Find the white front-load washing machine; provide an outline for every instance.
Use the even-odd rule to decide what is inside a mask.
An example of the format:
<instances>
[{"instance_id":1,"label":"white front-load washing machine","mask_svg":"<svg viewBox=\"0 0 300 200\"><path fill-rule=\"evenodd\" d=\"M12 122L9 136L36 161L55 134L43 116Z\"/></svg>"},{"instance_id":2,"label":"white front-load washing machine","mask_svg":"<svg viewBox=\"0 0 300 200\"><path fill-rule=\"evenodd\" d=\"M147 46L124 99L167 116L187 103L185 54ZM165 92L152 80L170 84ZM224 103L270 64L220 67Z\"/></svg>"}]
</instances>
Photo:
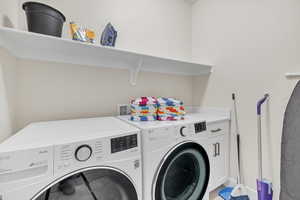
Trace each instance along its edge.
<instances>
[{"instance_id":1,"label":"white front-load washing machine","mask_svg":"<svg viewBox=\"0 0 300 200\"><path fill-rule=\"evenodd\" d=\"M3 200L142 200L142 181L140 141L140 130L116 118L108 117L105 118L98 118L58 121L35 123L30 125L15 135L3 142L0 146L0 199Z\"/></svg>"},{"instance_id":2,"label":"white front-load washing machine","mask_svg":"<svg viewBox=\"0 0 300 200\"><path fill-rule=\"evenodd\" d=\"M192 117L192 115L188 115L185 120L177 121L166 121L136 122L130 121L128 116L120 116L119 118L141 129L142 145L143 173L143 200L171 200L175 199L182 200L208 200L209 196L208 185L210 176L209 145L205 119L201 119L198 117Z\"/></svg>"}]
</instances>

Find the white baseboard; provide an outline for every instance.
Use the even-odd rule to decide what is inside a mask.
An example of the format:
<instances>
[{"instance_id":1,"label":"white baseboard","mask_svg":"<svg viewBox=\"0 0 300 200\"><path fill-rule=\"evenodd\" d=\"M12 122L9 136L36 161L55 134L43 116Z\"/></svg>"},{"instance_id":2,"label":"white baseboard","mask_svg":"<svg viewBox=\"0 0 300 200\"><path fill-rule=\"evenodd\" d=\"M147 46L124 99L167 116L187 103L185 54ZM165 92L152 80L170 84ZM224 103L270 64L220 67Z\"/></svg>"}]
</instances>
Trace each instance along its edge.
<instances>
[{"instance_id":1,"label":"white baseboard","mask_svg":"<svg viewBox=\"0 0 300 200\"><path fill-rule=\"evenodd\" d=\"M257 191L254 189L247 186L246 187L248 191L248 193L250 200L257 200L258 199L257 196Z\"/></svg>"},{"instance_id":2,"label":"white baseboard","mask_svg":"<svg viewBox=\"0 0 300 200\"><path fill-rule=\"evenodd\" d=\"M228 186L233 187L236 185L237 185L237 179L232 177L229 177L226 183L225 182L225 186L230 187Z\"/></svg>"}]
</instances>

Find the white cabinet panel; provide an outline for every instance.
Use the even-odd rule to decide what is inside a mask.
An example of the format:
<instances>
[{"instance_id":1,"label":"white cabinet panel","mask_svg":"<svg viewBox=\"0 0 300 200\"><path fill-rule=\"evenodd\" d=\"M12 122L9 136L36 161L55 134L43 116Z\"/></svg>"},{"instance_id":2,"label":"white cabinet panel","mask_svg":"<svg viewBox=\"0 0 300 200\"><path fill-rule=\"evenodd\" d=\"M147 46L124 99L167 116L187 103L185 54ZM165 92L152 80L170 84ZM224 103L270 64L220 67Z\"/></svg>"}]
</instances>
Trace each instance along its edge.
<instances>
[{"instance_id":1,"label":"white cabinet panel","mask_svg":"<svg viewBox=\"0 0 300 200\"><path fill-rule=\"evenodd\" d=\"M221 185L225 183L228 177L229 167L229 147L228 143L229 133L229 124L228 121L226 125L226 123L218 124L214 124L214 127L208 127L208 130L217 130L221 129L221 128L215 128L218 127L223 127L221 131L213 132L214 136L209 139L209 152L211 172L209 187L210 190L213 190Z\"/></svg>"}]
</instances>

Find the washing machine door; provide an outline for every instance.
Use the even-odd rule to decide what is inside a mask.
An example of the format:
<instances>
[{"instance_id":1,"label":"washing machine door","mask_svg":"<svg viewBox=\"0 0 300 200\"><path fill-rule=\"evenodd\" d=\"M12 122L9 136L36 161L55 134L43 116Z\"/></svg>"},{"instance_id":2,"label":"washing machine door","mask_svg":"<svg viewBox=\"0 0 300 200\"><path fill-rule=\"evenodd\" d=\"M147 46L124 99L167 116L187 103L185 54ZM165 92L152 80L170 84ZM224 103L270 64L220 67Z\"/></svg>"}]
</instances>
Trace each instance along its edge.
<instances>
[{"instance_id":1,"label":"washing machine door","mask_svg":"<svg viewBox=\"0 0 300 200\"><path fill-rule=\"evenodd\" d=\"M138 200L138 196L134 186L132 182L128 176L124 173L115 169L109 168L100 168L98 169L87 169L74 173L70 176L61 179L47 188L40 194L39 194L31 200Z\"/></svg>"},{"instance_id":2,"label":"washing machine door","mask_svg":"<svg viewBox=\"0 0 300 200\"><path fill-rule=\"evenodd\" d=\"M200 145L193 143L185 143L176 147L166 155L158 171L157 176L154 182L154 191L153 189L154 196L153 200L201 200L207 190L210 172L210 169L208 156L204 149Z\"/></svg>"}]
</instances>

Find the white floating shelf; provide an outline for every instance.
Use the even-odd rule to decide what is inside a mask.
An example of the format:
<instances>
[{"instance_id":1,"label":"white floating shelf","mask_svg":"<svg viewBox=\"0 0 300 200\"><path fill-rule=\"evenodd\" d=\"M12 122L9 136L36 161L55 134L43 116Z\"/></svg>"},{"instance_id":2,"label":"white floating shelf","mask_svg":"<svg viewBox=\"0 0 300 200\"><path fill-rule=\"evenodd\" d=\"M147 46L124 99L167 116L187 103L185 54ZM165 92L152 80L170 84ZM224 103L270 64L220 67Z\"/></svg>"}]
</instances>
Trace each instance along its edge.
<instances>
[{"instance_id":1,"label":"white floating shelf","mask_svg":"<svg viewBox=\"0 0 300 200\"><path fill-rule=\"evenodd\" d=\"M6 49L18 58L38 60L72 64L123 69L128 69L131 73L130 82L134 85L139 71L157 72L170 74L189 75L199 75L211 73L212 68L210 65L206 65L188 62L142 54L114 48L99 46L101 45L83 43L69 39L65 39L39 34L8 28L1 27L0 30L0 46Z\"/></svg>"}]
</instances>

